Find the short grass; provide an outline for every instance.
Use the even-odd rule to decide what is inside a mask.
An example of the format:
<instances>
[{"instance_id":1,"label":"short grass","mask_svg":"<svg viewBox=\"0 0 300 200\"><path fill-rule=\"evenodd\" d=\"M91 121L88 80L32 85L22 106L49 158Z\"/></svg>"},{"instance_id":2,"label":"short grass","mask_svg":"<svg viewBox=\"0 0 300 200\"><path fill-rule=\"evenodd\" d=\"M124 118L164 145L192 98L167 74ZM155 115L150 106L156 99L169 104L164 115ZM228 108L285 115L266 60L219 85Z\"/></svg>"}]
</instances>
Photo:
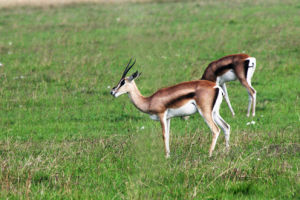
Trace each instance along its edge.
<instances>
[{"instance_id":1,"label":"short grass","mask_svg":"<svg viewBox=\"0 0 300 200\"><path fill-rule=\"evenodd\" d=\"M0 8L0 61L3 65L0 70L0 197L4 199L185 199L300 199L300 193L300 101L300 5L299 1L259 0L250 2L241 0L219 1L202 1L196 2L164 2L109 4L80 4L64 6L35 8L31 7ZM232 126L230 152L224 151L224 136L220 135L213 157L208 158L208 150L212 135L201 117L195 114L187 121L173 119L171 123L171 159L165 160L160 125L135 109L126 95L116 99L110 96L109 91L118 81L124 68L130 57L138 59L135 68L143 73L137 83L143 95L149 95L158 88L184 81L199 79L208 63L225 55L246 52L257 58L257 68L253 78L253 86L258 91L257 114L254 118L246 118L247 91L237 82L228 83L229 95L237 116L232 118L226 103L222 104L221 115ZM255 125L245 125L253 120Z\"/></svg>"}]
</instances>

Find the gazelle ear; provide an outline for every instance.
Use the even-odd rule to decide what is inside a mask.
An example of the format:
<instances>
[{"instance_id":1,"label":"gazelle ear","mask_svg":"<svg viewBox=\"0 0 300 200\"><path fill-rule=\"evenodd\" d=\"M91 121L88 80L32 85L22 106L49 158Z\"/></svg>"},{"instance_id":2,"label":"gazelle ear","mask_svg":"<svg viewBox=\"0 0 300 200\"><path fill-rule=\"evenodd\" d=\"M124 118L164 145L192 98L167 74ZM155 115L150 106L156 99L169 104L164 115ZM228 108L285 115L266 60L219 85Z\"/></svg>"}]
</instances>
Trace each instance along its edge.
<instances>
[{"instance_id":1,"label":"gazelle ear","mask_svg":"<svg viewBox=\"0 0 300 200\"><path fill-rule=\"evenodd\" d=\"M137 71L131 75L128 79L130 81L131 81L140 76L142 74Z\"/></svg>"}]
</instances>

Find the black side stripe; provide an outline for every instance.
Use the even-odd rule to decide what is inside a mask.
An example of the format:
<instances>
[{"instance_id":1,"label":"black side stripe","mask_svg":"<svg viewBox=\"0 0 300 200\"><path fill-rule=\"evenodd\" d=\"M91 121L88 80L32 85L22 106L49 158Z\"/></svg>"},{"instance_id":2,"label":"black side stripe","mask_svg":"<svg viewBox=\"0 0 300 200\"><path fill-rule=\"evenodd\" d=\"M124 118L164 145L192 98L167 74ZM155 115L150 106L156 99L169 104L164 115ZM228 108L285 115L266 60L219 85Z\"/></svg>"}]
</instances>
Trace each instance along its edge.
<instances>
[{"instance_id":1,"label":"black side stripe","mask_svg":"<svg viewBox=\"0 0 300 200\"><path fill-rule=\"evenodd\" d=\"M214 107L219 94L219 88L216 88L215 91L214 100L212 106L212 111Z\"/></svg>"},{"instance_id":2,"label":"black side stripe","mask_svg":"<svg viewBox=\"0 0 300 200\"><path fill-rule=\"evenodd\" d=\"M167 103L167 106L170 106L176 103L177 102L178 102L184 99L192 99L195 95L195 93L193 92L191 93L189 93L178 98L171 101Z\"/></svg>"},{"instance_id":3,"label":"black side stripe","mask_svg":"<svg viewBox=\"0 0 300 200\"><path fill-rule=\"evenodd\" d=\"M244 70L246 79L247 77L247 75L250 61L249 60L245 60L244 65Z\"/></svg>"},{"instance_id":4,"label":"black side stripe","mask_svg":"<svg viewBox=\"0 0 300 200\"><path fill-rule=\"evenodd\" d=\"M218 77L224 70L233 69L234 65L232 64L228 64L230 65L221 66L223 67L218 68L215 72L215 73Z\"/></svg>"}]
</instances>

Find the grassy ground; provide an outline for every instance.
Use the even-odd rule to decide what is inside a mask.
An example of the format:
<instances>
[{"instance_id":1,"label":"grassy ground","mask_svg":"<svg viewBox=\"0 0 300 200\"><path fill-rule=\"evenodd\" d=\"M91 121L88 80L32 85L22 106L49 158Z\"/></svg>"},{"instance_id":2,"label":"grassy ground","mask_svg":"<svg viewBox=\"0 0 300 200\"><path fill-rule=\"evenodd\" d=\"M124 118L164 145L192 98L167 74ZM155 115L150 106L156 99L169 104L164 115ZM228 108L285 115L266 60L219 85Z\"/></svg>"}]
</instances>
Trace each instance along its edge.
<instances>
[{"instance_id":1,"label":"grassy ground","mask_svg":"<svg viewBox=\"0 0 300 200\"><path fill-rule=\"evenodd\" d=\"M169 2L106 4L79 4L60 7L33 8L29 7L0 8L0 61L3 65L0 70L0 197L4 199L49 199L67 198L75 199L300 199L300 173L299 169L300 155L300 90L300 5L298 1L260 1L232 1ZM232 126L230 152L224 152L224 136L220 135L213 158L208 158L208 149L212 135L199 115L194 115L187 121L173 119L171 123L171 159L164 159L160 127L158 123L150 120L148 116L138 112L125 95L115 100L109 94L110 90L118 81L124 68L130 57L138 59L135 68L143 73L137 83L143 95L151 95L156 89L183 81L199 79L208 63L225 55L244 52L257 57L257 68L253 78L253 86L258 91L257 116L249 119L245 116L248 99L246 91L238 82L228 84L229 95L237 116L232 118L226 103L222 104L221 115ZM245 125L253 120L256 125Z\"/></svg>"}]
</instances>

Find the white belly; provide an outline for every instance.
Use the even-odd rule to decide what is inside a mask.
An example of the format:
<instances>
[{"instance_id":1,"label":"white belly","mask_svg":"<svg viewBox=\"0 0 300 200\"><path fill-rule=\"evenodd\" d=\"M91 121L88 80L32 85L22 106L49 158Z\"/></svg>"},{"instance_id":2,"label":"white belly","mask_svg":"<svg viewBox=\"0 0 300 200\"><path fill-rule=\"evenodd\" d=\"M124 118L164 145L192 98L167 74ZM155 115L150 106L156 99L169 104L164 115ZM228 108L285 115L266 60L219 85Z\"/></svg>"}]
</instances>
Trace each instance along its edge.
<instances>
[{"instance_id":1,"label":"white belly","mask_svg":"<svg viewBox=\"0 0 300 200\"><path fill-rule=\"evenodd\" d=\"M217 81L216 81L218 85L221 85L226 82L233 81L237 79L236 75L232 69L228 71L222 75L217 77Z\"/></svg>"},{"instance_id":2,"label":"white belly","mask_svg":"<svg viewBox=\"0 0 300 200\"><path fill-rule=\"evenodd\" d=\"M196 104L194 100L191 100L182 106L178 108L171 108L166 110L167 114L166 118L168 119L174 117L182 116L186 116L191 115L197 112ZM159 121L159 117L156 115L154 114L149 117L153 120Z\"/></svg>"},{"instance_id":3,"label":"white belly","mask_svg":"<svg viewBox=\"0 0 300 200\"><path fill-rule=\"evenodd\" d=\"M159 117L157 115L153 114L154 115L150 115L150 117L152 120L159 121Z\"/></svg>"},{"instance_id":4,"label":"white belly","mask_svg":"<svg viewBox=\"0 0 300 200\"><path fill-rule=\"evenodd\" d=\"M171 108L167 110L167 118L170 118L180 116L186 116L191 115L197 112L196 104L194 100L192 100L190 101L184 105L178 108Z\"/></svg>"}]
</instances>

